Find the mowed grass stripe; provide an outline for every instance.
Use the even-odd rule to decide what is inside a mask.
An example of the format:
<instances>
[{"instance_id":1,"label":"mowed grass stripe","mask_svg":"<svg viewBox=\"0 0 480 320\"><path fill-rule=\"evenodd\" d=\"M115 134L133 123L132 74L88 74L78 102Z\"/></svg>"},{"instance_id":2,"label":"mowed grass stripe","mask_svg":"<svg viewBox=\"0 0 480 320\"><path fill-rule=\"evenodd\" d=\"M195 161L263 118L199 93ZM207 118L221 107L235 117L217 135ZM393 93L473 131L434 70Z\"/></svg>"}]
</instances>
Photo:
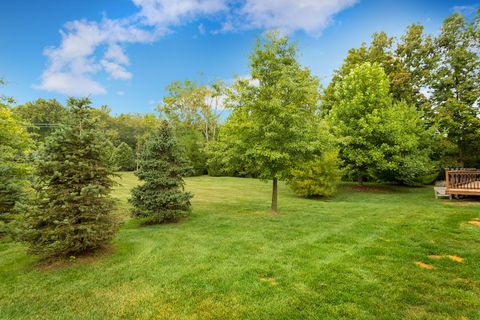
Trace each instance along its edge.
<instances>
[{"instance_id":1,"label":"mowed grass stripe","mask_svg":"<svg viewBox=\"0 0 480 320\"><path fill-rule=\"evenodd\" d=\"M129 218L128 191L137 181L131 173L125 173L114 195L119 199L116 213L125 220L109 252L91 260L68 263L62 268L44 270L35 266L35 258L27 257L24 246L5 241L0 243L0 318L11 319L327 319L473 319L480 318L480 281L479 266L480 228L466 222L479 216L480 202L435 201L431 188L409 188L369 185L373 191L354 191L351 184L343 185L338 195L331 199L321 200L298 198L281 183L279 198L279 216L269 213L270 184L253 179L218 177L196 177L187 179L187 188L195 194L191 216L177 224L144 227ZM449 260L428 260L429 254L444 254L457 255L465 259L462 263ZM418 260L435 266L433 270L425 270L414 264Z\"/></svg>"}]
</instances>

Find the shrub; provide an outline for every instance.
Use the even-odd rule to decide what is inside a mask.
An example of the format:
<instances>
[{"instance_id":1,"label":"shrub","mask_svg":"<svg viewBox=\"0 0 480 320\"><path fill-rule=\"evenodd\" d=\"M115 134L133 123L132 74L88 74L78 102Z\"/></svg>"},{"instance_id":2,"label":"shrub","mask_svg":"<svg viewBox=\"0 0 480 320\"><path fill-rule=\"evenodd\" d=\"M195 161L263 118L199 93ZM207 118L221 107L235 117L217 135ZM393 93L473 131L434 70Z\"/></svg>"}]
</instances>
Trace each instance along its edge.
<instances>
[{"instance_id":1,"label":"shrub","mask_svg":"<svg viewBox=\"0 0 480 320\"><path fill-rule=\"evenodd\" d=\"M301 164L297 167L291 170L291 176L287 181L287 183L296 194L304 197L323 196L328 197L334 195L341 177L341 171L338 167L338 153L335 149L324 153L322 155L316 156L311 160Z\"/></svg>"}]
</instances>

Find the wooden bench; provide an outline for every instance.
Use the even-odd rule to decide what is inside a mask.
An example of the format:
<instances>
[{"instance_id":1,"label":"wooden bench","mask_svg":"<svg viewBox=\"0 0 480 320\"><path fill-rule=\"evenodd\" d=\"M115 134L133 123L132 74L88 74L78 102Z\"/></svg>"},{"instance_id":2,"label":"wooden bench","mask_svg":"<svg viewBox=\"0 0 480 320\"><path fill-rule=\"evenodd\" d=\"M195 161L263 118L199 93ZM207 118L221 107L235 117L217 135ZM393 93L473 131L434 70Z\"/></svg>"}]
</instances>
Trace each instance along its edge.
<instances>
[{"instance_id":1,"label":"wooden bench","mask_svg":"<svg viewBox=\"0 0 480 320\"><path fill-rule=\"evenodd\" d=\"M452 199L452 195L446 193L446 187L434 187L435 197L437 199L442 198L446 198L447 196L450 200Z\"/></svg>"}]
</instances>

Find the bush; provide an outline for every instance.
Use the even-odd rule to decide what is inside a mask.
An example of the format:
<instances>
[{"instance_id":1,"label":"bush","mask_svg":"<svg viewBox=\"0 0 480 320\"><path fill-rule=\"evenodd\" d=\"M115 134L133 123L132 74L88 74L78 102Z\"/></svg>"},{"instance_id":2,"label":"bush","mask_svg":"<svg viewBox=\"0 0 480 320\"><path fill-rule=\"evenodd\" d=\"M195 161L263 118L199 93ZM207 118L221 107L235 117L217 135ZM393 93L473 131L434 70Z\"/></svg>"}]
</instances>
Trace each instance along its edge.
<instances>
[{"instance_id":1,"label":"bush","mask_svg":"<svg viewBox=\"0 0 480 320\"><path fill-rule=\"evenodd\" d=\"M306 162L291 170L291 176L287 181L287 183L296 194L305 197L322 196L329 197L334 195L341 177L341 171L338 167L338 152L335 150L331 150L326 152L319 156L315 156L312 160Z\"/></svg>"}]
</instances>

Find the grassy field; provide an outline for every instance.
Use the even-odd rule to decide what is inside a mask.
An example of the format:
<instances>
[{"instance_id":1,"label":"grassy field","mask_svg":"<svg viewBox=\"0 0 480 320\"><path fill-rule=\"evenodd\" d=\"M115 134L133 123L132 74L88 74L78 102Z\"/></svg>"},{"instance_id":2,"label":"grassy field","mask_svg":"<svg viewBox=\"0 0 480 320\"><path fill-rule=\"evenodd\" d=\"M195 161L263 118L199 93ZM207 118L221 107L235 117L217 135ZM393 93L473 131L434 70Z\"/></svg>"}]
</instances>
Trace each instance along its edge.
<instances>
[{"instance_id":1,"label":"grassy field","mask_svg":"<svg viewBox=\"0 0 480 320\"><path fill-rule=\"evenodd\" d=\"M125 220L109 251L95 257L81 258L63 265L43 266L33 257L27 256L22 245L3 240L0 244L0 319L472 319L480 319L480 227L471 222L480 217L480 202L434 200L432 188L372 187L359 192L350 185L344 185L337 196L330 200L299 199L281 184L279 196L279 216L269 213L270 185L253 179L198 177L187 179L187 187L195 194L191 216L177 224L144 227L128 217L128 190L137 182L132 174L124 174L114 194L119 200L118 212Z\"/></svg>"}]
</instances>

